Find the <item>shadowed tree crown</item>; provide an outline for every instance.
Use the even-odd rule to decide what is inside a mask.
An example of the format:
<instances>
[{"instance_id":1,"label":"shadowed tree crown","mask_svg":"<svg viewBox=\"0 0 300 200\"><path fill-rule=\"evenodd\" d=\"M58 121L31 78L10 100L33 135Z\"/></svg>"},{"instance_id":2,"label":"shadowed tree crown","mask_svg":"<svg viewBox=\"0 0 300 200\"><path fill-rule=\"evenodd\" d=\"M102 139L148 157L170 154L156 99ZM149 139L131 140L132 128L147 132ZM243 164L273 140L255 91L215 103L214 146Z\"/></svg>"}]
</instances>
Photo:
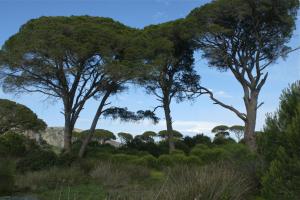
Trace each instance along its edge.
<instances>
[{"instance_id":1,"label":"shadowed tree crown","mask_svg":"<svg viewBox=\"0 0 300 200\"><path fill-rule=\"evenodd\" d=\"M28 131L35 131L37 132L43 130L47 127L46 123L42 120L38 118L36 114L27 107L25 106L9 100L4 99L0 99L0 134L3 134L9 131L15 131L19 132Z\"/></svg>"},{"instance_id":2,"label":"shadowed tree crown","mask_svg":"<svg viewBox=\"0 0 300 200\"><path fill-rule=\"evenodd\" d=\"M202 88L203 93L209 94L211 99L217 104L235 113L245 124L245 141L252 150L256 150L255 136L255 132L257 109L263 104L258 102L258 98L261 90L267 79L268 75L267 68L281 57L285 57L291 50L287 45L295 28L295 22L299 5L299 0L216 0L192 11L187 18L188 23L194 24L193 26L195 41L198 47L202 52L203 57L208 60L209 66L215 67L221 71L230 71L241 85L244 93L245 114L232 106L225 104L214 97L211 91L206 88Z\"/></svg>"},{"instance_id":3,"label":"shadowed tree crown","mask_svg":"<svg viewBox=\"0 0 300 200\"><path fill-rule=\"evenodd\" d=\"M111 87L110 91L114 93L118 92L124 88L120 84L119 80L126 76L126 79L134 70L130 70L129 64L135 54L135 48L133 48L130 41L136 31L124 25L109 18L82 16L73 16L69 17L43 17L31 20L21 27L18 33L9 38L5 43L1 51L0 57L1 63L1 73L5 75L2 84L5 92L38 92L61 100L64 107L63 113L65 117L65 150L70 151L72 132L77 119L87 100L96 96L100 96Z\"/></svg>"},{"instance_id":4,"label":"shadowed tree crown","mask_svg":"<svg viewBox=\"0 0 300 200\"><path fill-rule=\"evenodd\" d=\"M154 110L158 108L163 108L165 116L167 129L170 133L168 138L169 142L169 148L170 152L174 150L175 146L172 140L172 130L173 132L171 112L170 104L175 101L178 103L188 99L193 99L193 95L192 91L199 86L200 77L194 69L194 56L193 58L194 48L192 38L190 34L185 27L184 20L177 20L175 21L169 22L157 25L152 25L144 28L140 37L145 47L144 56L144 62L148 69L153 69L146 75L148 76L140 78L140 82L145 88L147 93L155 96L155 98L159 101L159 105Z\"/></svg>"}]
</instances>

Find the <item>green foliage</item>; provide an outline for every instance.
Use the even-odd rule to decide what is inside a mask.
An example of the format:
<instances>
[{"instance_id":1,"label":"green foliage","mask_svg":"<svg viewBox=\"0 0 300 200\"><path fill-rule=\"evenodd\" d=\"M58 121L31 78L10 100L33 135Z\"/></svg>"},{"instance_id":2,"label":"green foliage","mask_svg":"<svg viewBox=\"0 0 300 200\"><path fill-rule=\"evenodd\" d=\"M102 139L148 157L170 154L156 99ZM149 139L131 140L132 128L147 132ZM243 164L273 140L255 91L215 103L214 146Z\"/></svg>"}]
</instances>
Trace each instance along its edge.
<instances>
[{"instance_id":1,"label":"green foliage","mask_svg":"<svg viewBox=\"0 0 300 200\"><path fill-rule=\"evenodd\" d=\"M10 160L6 159L0 158L0 196L3 195L8 195L12 193L14 189L14 180L15 182L14 173L14 165Z\"/></svg>"},{"instance_id":2,"label":"green foliage","mask_svg":"<svg viewBox=\"0 0 300 200\"><path fill-rule=\"evenodd\" d=\"M234 60L237 59L236 54L241 51L247 51L251 55L257 52L262 66L267 63L276 61L288 49L286 45L290 38L295 27L295 21L299 4L299 0L281 0L275 1L271 0L257 1L231 0L216 0L209 4L193 10L190 14L188 18L195 25L192 26L197 33L198 44L204 53L204 57L208 59L210 66L218 67L222 70L226 70L236 64ZM257 60L247 57L249 55L240 55L238 58L248 59L247 67L240 64L234 67L246 68L251 72L255 73L251 67ZM234 38L239 38L239 40L231 40ZM235 47L234 51L231 47Z\"/></svg>"},{"instance_id":3,"label":"green foliage","mask_svg":"<svg viewBox=\"0 0 300 200\"><path fill-rule=\"evenodd\" d=\"M57 156L53 151L41 149L37 149L28 153L25 157L19 160L16 167L18 171L22 172L31 171L35 171L49 168L55 166L57 163Z\"/></svg>"},{"instance_id":4,"label":"green foliage","mask_svg":"<svg viewBox=\"0 0 300 200\"><path fill-rule=\"evenodd\" d=\"M146 131L141 135L141 139L146 142L154 142L154 137L158 136L157 135L155 132L151 131Z\"/></svg>"},{"instance_id":5,"label":"green foliage","mask_svg":"<svg viewBox=\"0 0 300 200\"><path fill-rule=\"evenodd\" d=\"M56 163L56 165L64 167L69 167L76 161L78 157L77 158L77 154L71 153L65 154L67 153L60 153L62 154L58 155Z\"/></svg>"},{"instance_id":6,"label":"green foliage","mask_svg":"<svg viewBox=\"0 0 300 200\"><path fill-rule=\"evenodd\" d=\"M272 116L268 116L264 130L264 132L258 135L258 150L265 160L266 164L266 174L262 177L263 195L266 199L299 199L300 197L299 189L300 185L300 157L299 155L300 137L300 82L299 81L290 86L288 89L284 90L280 98L280 106L278 111Z\"/></svg>"},{"instance_id":7,"label":"green foliage","mask_svg":"<svg viewBox=\"0 0 300 200\"><path fill-rule=\"evenodd\" d=\"M116 136L110 131L102 129L96 129L94 133L93 138L100 141L101 144L104 144L106 141L111 140L116 140ZM85 137L89 134L89 130L86 130L81 132L82 135L85 135Z\"/></svg>"},{"instance_id":8,"label":"green foliage","mask_svg":"<svg viewBox=\"0 0 300 200\"><path fill-rule=\"evenodd\" d=\"M187 136L183 138L183 142L190 148L191 148L198 144L204 144L209 146L210 144L211 146L211 139L209 137L202 134L198 134L192 137Z\"/></svg>"},{"instance_id":9,"label":"green foliage","mask_svg":"<svg viewBox=\"0 0 300 200\"><path fill-rule=\"evenodd\" d=\"M151 168L159 168L159 167L158 163L159 165L157 158L151 155L144 155L146 156L142 156L142 157L135 160L134 161L133 163L139 165Z\"/></svg>"},{"instance_id":10,"label":"green foliage","mask_svg":"<svg viewBox=\"0 0 300 200\"><path fill-rule=\"evenodd\" d=\"M210 131L213 133L225 132L225 131L229 130L229 127L225 125L220 125L215 127Z\"/></svg>"},{"instance_id":11,"label":"green foliage","mask_svg":"<svg viewBox=\"0 0 300 200\"><path fill-rule=\"evenodd\" d=\"M186 165L193 166L193 165L198 166L202 164L202 162L198 157L194 156L185 156L183 152L179 152L174 154L168 155L162 155L158 158L158 162L160 167L166 167L182 165Z\"/></svg>"},{"instance_id":12,"label":"green foliage","mask_svg":"<svg viewBox=\"0 0 300 200\"><path fill-rule=\"evenodd\" d=\"M129 111L127 107L123 108L117 107L112 107L108 108L102 113L103 117L108 118L115 119L119 119L122 121L126 122L130 122L130 121L134 122L146 119L150 119L155 124L159 122L159 118L157 117L153 111L148 110L142 111L144 110L140 110L135 113L136 112Z\"/></svg>"},{"instance_id":13,"label":"green foliage","mask_svg":"<svg viewBox=\"0 0 300 200\"><path fill-rule=\"evenodd\" d=\"M158 132L158 136L164 139L168 138L169 133L168 132L167 130L162 130ZM179 139L182 138L183 135L178 131L174 130L173 129L172 134L175 139Z\"/></svg>"},{"instance_id":14,"label":"green foliage","mask_svg":"<svg viewBox=\"0 0 300 200\"><path fill-rule=\"evenodd\" d=\"M160 142L160 144L156 144L152 142L145 142L140 138L139 137L135 137L131 142L127 144L125 148L121 148L125 151L130 152L134 151L147 152L153 155L154 156L158 157L160 155L164 152L163 149L166 148L165 152L169 151L167 149L167 144L163 143L162 146Z\"/></svg>"},{"instance_id":15,"label":"green foliage","mask_svg":"<svg viewBox=\"0 0 300 200\"><path fill-rule=\"evenodd\" d=\"M10 131L22 132L27 131L35 131L37 132L45 129L47 125L46 124L43 120L39 119L36 114L27 107L23 105L17 103L6 99L0 99L0 134Z\"/></svg>"},{"instance_id":16,"label":"green foliage","mask_svg":"<svg viewBox=\"0 0 300 200\"><path fill-rule=\"evenodd\" d=\"M5 92L37 92L54 97L64 102L65 128L65 138L70 138L65 141L65 147L67 152L71 152L71 142L72 130L85 104L90 98L103 99L126 89L123 84L129 79L133 77L134 72L138 72L142 71L135 68L141 66L135 64L136 48L132 41L137 31L109 18L94 17L86 16L77 16L63 17L59 17L42 17L31 20L22 26L18 32L6 41L1 50L1 73L5 74L1 84Z\"/></svg>"},{"instance_id":17,"label":"green foliage","mask_svg":"<svg viewBox=\"0 0 300 200\"><path fill-rule=\"evenodd\" d=\"M45 148L49 147L47 145L39 146L35 141L28 138L23 135L14 133L13 132L9 132L3 135L0 135L0 156L4 157L13 158L18 158L23 157L28 154L28 152L41 148Z\"/></svg>"},{"instance_id":18,"label":"green foliage","mask_svg":"<svg viewBox=\"0 0 300 200\"><path fill-rule=\"evenodd\" d=\"M133 136L129 133L121 132L117 134L119 135L118 136L120 139L122 144L127 144L133 140Z\"/></svg>"},{"instance_id":19,"label":"green foliage","mask_svg":"<svg viewBox=\"0 0 300 200\"><path fill-rule=\"evenodd\" d=\"M232 143L236 143L237 142L233 139L229 137L228 138L224 138L224 136L222 133L219 137L217 134L213 141L213 144L218 145L223 145Z\"/></svg>"},{"instance_id":20,"label":"green foliage","mask_svg":"<svg viewBox=\"0 0 300 200\"><path fill-rule=\"evenodd\" d=\"M204 144L197 145L192 149L190 154L197 157L204 163L209 163L223 161L229 162L233 162L236 164L242 164L244 163L253 161L255 159L255 155L248 149L248 147L243 144L242 144L230 143L232 144L221 145L219 146L209 147L206 145L202 145Z\"/></svg>"},{"instance_id":21,"label":"green foliage","mask_svg":"<svg viewBox=\"0 0 300 200\"><path fill-rule=\"evenodd\" d=\"M0 150L1 156L6 157L6 156L15 157L21 157L25 155L26 153L26 141L25 143L26 137L24 136L19 134L13 133L9 133L0 136Z\"/></svg>"},{"instance_id":22,"label":"green foliage","mask_svg":"<svg viewBox=\"0 0 300 200\"><path fill-rule=\"evenodd\" d=\"M229 131L229 127L224 125L220 125L215 127L210 131L213 133L215 133L215 139L213 140L221 138L224 139L230 135L228 131Z\"/></svg>"},{"instance_id":23,"label":"green foliage","mask_svg":"<svg viewBox=\"0 0 300 200\"><path fill-rule=\"evenodd\" d=\"M239 143L244 135L245 127L243 126L237 125L233 125L235 126L231 126L229 129L231 133L232 131L235 135Z\"/></svg>"},{"instance_id":24,"label":"green foliage","mask_svg":"<svg viewBox=\"0 0 300 200\"><path fill-rule=\"evenodd\" d=\"M272 199L276 200L283 199L289 199L294 200L299 199L300 195L299 189L300 179L300 160L296 158L290 158L286 153L284 148L279 147L277 153L277 159L273 160L270 164L269 168L265 175L262 178L262 183L263 187L262 192L264 196L268 199Z\"/></svg>"},{"instance_id":25,"label":"green foliage","mask_svg":"<svg viewBox=\"0 0 300 200\"><path fill-rule=\"evenodd\" d=\"M139 157L134 155L120 154L116 154L111 157L111 158L113 162L120 163L129 163L138 158Z\"/></svg>"},{"instance_id":26,"label":"green foliage","mask_svg":"<svg viewBox=\"0 0 300 200\"><path fill-rule=\"evenodd\" d=\"M105 199L105 192L104 192L102 187L98 185L94 184L81 184L73 186L60 185L59 189L49 190L42 192L37 195L40 200L53 200L53 198L63 200L69 200L75 198L73 199L80 200L94 200Z\"/></svg>"}]
</instances>

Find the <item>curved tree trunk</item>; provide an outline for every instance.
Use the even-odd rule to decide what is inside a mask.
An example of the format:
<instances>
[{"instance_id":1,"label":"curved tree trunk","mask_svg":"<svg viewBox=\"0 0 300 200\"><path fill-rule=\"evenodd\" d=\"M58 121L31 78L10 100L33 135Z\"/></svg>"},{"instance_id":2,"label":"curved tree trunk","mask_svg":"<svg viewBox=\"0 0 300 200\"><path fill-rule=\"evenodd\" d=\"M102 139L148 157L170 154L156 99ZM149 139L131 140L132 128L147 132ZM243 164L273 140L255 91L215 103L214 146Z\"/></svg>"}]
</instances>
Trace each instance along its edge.
<instances>
[{"instance_id":1,"label":"curved tree trunk","mask_svg":"<svg viewBox=\"0 0 300 200\"><path fill-rule=\"evenodd\" d=\"M105 103L109 96L111 92L107 92L103 97L99 106L94 117L93 121L89 130L89 132L88 136L84 137L86 138L84 139L79 152L78 155L81 159L84 156L87 146L91 140L93 136L98 122L101 115L103 111L103 109L105 105Z\"/></svg>"},{"instance_id":2,"label":"curved tree trunk","mask_svg":"<svg viewBox=\"0 0 300 200\"><path fill-rule=\"evenodd\" d=\"M168 139L167 137L169 144L169 153L173 152L175 149L174 139L173 134L172 119L171 116L170 105L169 101L164 101L164 106L163 104L165 115L166 123L168 135Z\"/></svg>"}]
</instances>

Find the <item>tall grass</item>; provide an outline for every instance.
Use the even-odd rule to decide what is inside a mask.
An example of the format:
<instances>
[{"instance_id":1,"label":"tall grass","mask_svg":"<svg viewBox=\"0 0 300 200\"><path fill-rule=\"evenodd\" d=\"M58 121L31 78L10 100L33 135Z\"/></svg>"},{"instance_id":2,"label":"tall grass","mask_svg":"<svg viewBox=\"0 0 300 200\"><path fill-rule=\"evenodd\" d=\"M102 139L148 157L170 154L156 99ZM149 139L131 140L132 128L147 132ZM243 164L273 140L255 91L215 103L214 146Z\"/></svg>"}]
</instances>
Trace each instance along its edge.
<instances>
[{"instance_id":1,"label":"tall grass","mask_svg":"<svg viewBox=\"0 0 300 200\"><path fill-rule=\"evenodd\" d=\"M157 193L154 199L165 200L211 200L244 200L249 194L252 191L253 185L251 178L247 176L242 174L236 170L227 165L221 164L213 164L198 168L184 167L186 166L176 167L169 170L168 176L165 182Z\"/></svg>"},{"instance_id":2,"label":"tall grass","mask_svg":"<svg viewBox=\"0 0 300 200\"><path fill-rule=\"evenodd\" d=\"M26 188L32 192L42 193L41 200L76 200L96 199L115 200L245 200L249 196L253 189L254 185L251 177L247 175L227 164L212 164L204 166L195 167L179 165L160 171L160 181L155 178L151 179L153 174L150 169L142 166L112 162L98 162L88 167L80 168L80 166L67 168L54 168L46 171L32 172L19 176L16 181L18 188Z\"/></svg>"}]
</instances>

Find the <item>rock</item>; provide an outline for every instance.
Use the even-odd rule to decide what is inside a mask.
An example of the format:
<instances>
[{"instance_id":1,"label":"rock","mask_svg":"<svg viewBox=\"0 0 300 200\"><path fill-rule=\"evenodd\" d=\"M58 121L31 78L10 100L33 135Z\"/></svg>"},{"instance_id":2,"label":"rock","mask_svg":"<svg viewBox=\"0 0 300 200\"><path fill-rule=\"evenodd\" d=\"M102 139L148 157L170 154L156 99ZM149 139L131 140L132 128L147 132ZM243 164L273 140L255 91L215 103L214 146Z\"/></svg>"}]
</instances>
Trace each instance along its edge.
<instances>
[{"instance_id":1,"label":"rock","mask_svg":"<svg viewBox=\"0 0 300 200\"><path fill-rule=\"evenodd\" d=\"M61 148L63 148L64 142L64 128L62 127L47 127L46 130L39 133L36 133L29 131L24 132L23 134L30 138L35 140L39 143L44 140L45 141L49 144L56 147ZM109 144L115 147L120 147L121 145L119 142L110 140L105 142L107 144ZM82 132L82 130L80 129L75 128L74 131L78 132ZM73 141L74 141L78 138L73 137Z\"/></svg>"}]
</instances>

